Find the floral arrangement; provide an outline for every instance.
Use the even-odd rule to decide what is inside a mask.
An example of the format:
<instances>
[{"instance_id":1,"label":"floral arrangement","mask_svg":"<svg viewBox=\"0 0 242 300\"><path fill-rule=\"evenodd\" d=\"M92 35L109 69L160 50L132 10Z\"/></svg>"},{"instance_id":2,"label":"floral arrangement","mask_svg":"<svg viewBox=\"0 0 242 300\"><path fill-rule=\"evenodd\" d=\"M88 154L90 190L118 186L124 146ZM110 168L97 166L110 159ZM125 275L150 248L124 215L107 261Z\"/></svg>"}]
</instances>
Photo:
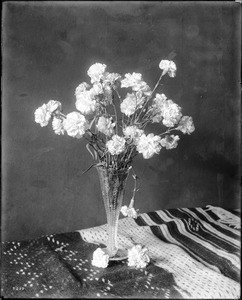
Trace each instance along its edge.
<instances>
[{"instance_id":1,"label":"floral arrangement","mask_svg":"<svg viewBox=\"0 0 242 300\"><path fill-rule=\"evenodd\" d=\"M167 74L171 77L175 77L176 71L176 64L172 61L162 60L159 65L163 72L153 90L148 85L142 78L140 73L125 74L124 79L117 73L112 73L106 72L106 64L96 63L91 66L87 72L91 80L92 86L85 82L83 82L76 88L75 92L76 100L75 105L77 110L65 115L62 112L62 107L60 102L55 100L51 100L46 104L44 104L35 111L35 122L39 123L42 127L47 126L52 119L52 126L55 133L62 136L66 133L71 137L79 139L83 137L88 140L88 148L92 153L94 158L108 167L113 167L122 168L129 164L138 153L142 154L144 159L148 159L160 152L161 148L172 149L176 148L180 137L169 133L175 130L182 132L184 134L190 134L195 130L192 117L186 116L182 116L181 109L178 105L164 95L158 93L153 97L154 93L160 82L162 77ZM144 130L149 123L161 123L167 128L164 132L158 135L152 133L146 134ZM119 86L127 91L126 96L122 100L118 90ZM118 107L121 113L119 118Z\"/></svg>"},{"instance_id":2,"label":"floral arrangement","mask_svg":"<svg viewBox=\"0 0 242 300\"><path fill-rule=\"evenodd\" d=\"M76 110L65 115L62 111L62 104L56 100L51 100L44 104L35 111L35 122L39 123L41 127L47 126L51 121L55 134L60 135L66 134L77 139L83 138L87 140L86 148L92 156L94 162L86 171L93 166L102 166L109 170L124 170L132 168L131 163L136 155L141 154L144 159L148 159L159 153L163 147L168 150L176 148L180 137L174 131L190 135L195 129L192 118L188 116L183 116L181 107L170 99L163 93L156 93L163 76L175 77L177 69L175 62L168 60L161 60L159 64L161 74L153 89L143 80L142 74L133 72L125 74L123 78L119 73L108 73L106 64L95 63L88 69L87 74L90 78L90 84L83 82L78 85L75 91L76 100L75 104ZM145 267L149 260L145 249L136 246L129 251L129 266ZM124 216L136 218L139 211L134 209L134 198L136 190L136 181L137 177L133 170L133 177L135 181L135 186L129 207L124 206L120 209ZM93 264L102 267L107 266L109 257L100 249L93 253ZM160 123L164 129L159 135L145 132L147 125L153 123Z\"/></svg>"},{"instance_id":3,"label":"floral arrangement","mask_svg":"<svg viewBox=\"0 0 242 300\"><path fill-rule=\"evenodd\" d=\"M162 71L160 77L155 86L152 90L143 79L140 73L125 74L123 78L120 74L106 72L106 64L95 63L88 69L87 73L90 78L91 85L83 81L76 89L75 94L76 100L75 104L76 110L66 115L62 114L62 106L60 102L55 100L51 100L46 104L44 104L35 111L35 122L39 123L41 127L47 126L50 121L52 121L52 128L57 135L62 135L66 134L74 138L79 139L83 137L87 140L87 148L96 162L110 168L122 169L130 165L132 161L137 154L142 154L144 159L150 159L154 154L158 154L162 148L169 150L177 147L180 137L170 133L178 130L184 134L191 134L195 129L192 118L188 116L182 116L181 107L168 98L162 93L154 93L158 87L163 76L167 74L171 77L175 77L177 68L173 61L165 60L161 60L159 67ZM166 129L158 135L151 133L146 134L145 131L146 126L151 123L161 123ZM119 89L124 90L125 93L123 99L120 94Z\"/></svg>"}]
</instances>

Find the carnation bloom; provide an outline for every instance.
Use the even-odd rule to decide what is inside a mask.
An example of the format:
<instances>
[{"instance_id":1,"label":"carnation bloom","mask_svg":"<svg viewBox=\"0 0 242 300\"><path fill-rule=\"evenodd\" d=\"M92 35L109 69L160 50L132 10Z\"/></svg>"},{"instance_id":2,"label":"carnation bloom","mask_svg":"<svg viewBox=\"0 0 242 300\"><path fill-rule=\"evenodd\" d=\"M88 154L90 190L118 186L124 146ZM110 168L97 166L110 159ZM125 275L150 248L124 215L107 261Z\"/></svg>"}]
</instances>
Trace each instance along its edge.
<instances>
[{"instance_id":1,"label":"carnation bloom","mask_svg":"<svg viewBox=\"0 0 242 300\"><path fill-rule=\"evenodd\" d=\"M136 73L134 71L131 75L130 73L125 74L125 78L122 80L121 81L121 87L122 87L126 88L131 87L133 91L142 91L145 95L150 96L151 94L151 90L150 88L145 81L142 80L142 76L140 73Z\"/></svg>"},{"instance_id":2,"label":"carnation bloom","mask_svg":"<svg viewBox=\"0 0 242 300\"><path fill-rule=\"evenodd\" d=\"M102 84L98 82L95 82L90 90L90 96L96 101L101 103L106 106L112 102L112 89L111 85L107 82L102 83Z\"/></svg>"},{"instance_id":3,"label":"carnation bloom","mask_svg":"<svg viewBox=\"0 0 242 300\"><path fill-rule=\"evenodd\" d=\"M126 217L131 217L136 219L138 217L137 210L136 210L132 207L122 206L121 209L121 213Z\"/></svg>"},{"instance_id":4,"label":"carnation bloom","mask_svg":"<svg viewBox=\"0 0 242 300\"><path fill-rule=\"evenodd\" d=\"M176 148L178 144L178 142L180 139L178 135L174 136L176 135L166 135L165 138L161 139L160 143L162 147L164 147L168 150Z\"/></svg>"},{"instance_id":5,"label":"carnation bloom","mask_svg":"<svg viewBox=\"0 0 242 300\"><path fill-rule=\"evenodd\" d=\"M152 157L155 153L157 154L159 153L161 149L161 145L160 144L161 139L160 137L156 135L156 136L152 133L147 135L143 134L142 134L140 138L138 139L136 149L137 147L137 151L143 155L144 159L148 159Z\"/></svg>"},{"instance_id":6,"label":"carnation bloom","mask_svg":"<svg viewBox=\"0 0 242 300\"><path fill-rule=\"evenodd\" d=\"M194 126L192 117L187 116L183 116L180 120L178 125L177 130L179 130L184 134L190 134L195 130L195 126Z\"/></svg>"},{"instance_id":7,"label":"carnation bloom","mask_svg":"<svg viewBox=\"0 0 242 300\"><path fill-rule=\"evenodd\" d=\"M87 115L93 113L97 108L97 103L92 92L87 90L86 91L76 94L76 100L77 98L75 105L77 109L78 110L83 114Z\"/></svg>"},{"instance_id":8,"label":"carnation bloom","mask_svg":"<svg viewBox=\"0 0 242 300\"><path fill-rule=\"evenodd\" d=\"M103 133L108 136L112 135L113 133L114 135L114 131L115 123L111 121L113 120L111 118L107 118L102 116L100 118L99 116L98 122L96 126L98 130L99 131Z\"/></svg>"},{"instance_id":9,"label":"carnation bloom","mask_svg":"<svg viewBox=\"0 0 242 300\"><path fill-rule=\"evenodd\" d=\"M164 76L167 72L170 77L175 77L177 68L176 69L176 65L173 61L165 60L161 60L160 65L159 63L159 68L163 70L163 74Z\"/></svg>"},{"instance_id":10,"label":"carnation bloom","mask_svg":"<svg viewBox=\"0 0 242 300\"><path fill-rule=\"evenodd\" d=\"M35 111L35 122L40 124L41 126L42 127L47 126L51 118L53 112L57 111L58 109L60 112L61 108L61 104L59 101L53 100L49 100L47 104L44 104Z\"/></svg>"},{"instance_id":11,"label":"carnation bloom","mask_svg":"<svg viewBox=\"0 0 242 300\"><path fill-rule=\"evenodd\" d=\"M111 140L109 140L106 144L106 146L108 150L111 154L112 155L117 155L121 153L125 150L125 140L124 138L117 135L113 135Z\"/></svg>"},{"instance_id":12,"label":"carnation bloom","mask_svg":"<svg viewBox=\"0 0 242 300\"><path fill-rule=\"evenodd\" d=\"M104 74L105 71L107 66L104 64L98 63L93 64L88 70L87 73L88 75L91 79L91 83L98 82L99 82Z\"/></svg>"},{"instance_id":13,"label":"carnation bloom","mask_svg":"<svg viewBox=\"0 0 242 300\"><path fill-rule=\"evenodd\" d=\"M47 109L47 105L45 104L44 103L41 107L37 108L34 114L35 114L35 122L40 124L41 127L47 126L49 121L51 118L51 112Z\"/></svg>"},{"instance_id":14,"label":"carnation bloom","mask_svg":"<svg viewBox=\"0 0 242 300\"><path fill-rule=\"evenodd\" d=\"M150 88L145 81L141 80L142 81L135 83L137 84L132 87L133 91L139 91L148 96L152 95L150 94L152 93Z\"/></svg>"},{"instance_id":15,"label":"carnation bloom","mask_svg":"<svg viewBox=\"0 0 242 300\"><path fill-rule=\"evenodd\" d=\"M126 138L130 138L132 139L134 144L136 144L138 139L144 132L143 130L137 128L137 126L126 126L123 130L123 132Z\"/></svg>"},{"instance_id":16,"label":"carnation bloom","mask_svg":"<svg viewBox=\"0 0 242 300\"><path fill-rule=\"evenodd\" d=\"M88 123L83 115L78 112L74 112L67 114L66 119L64 119L63 124L64 128L67 132L68 135L76 138L80 138L84 135L86 130L88 126Z\"/></svg>"},{"instance_id":17,"label":"carnation bloom","mask_svg":"<svg viewBox=\"0 0 242 300\"><path fill-rule=\"evenodd\" d=\"M58 109L59 110L61 110L61 103L59 101L53 100L49 100L49 101L46 105L47 110L51 113L52 113Z\"/></svg>"},{"instance_id":18,"label":"carnation bloom","mask_svg":"<svg viewBox=\"0 0 242 300\"><path fill-rule=\"evenodd\" d=\"M166 105L164 107L163 114L163 118L164 118L162 122L167 127L172 127L179 122L179 121L182 116L181 111L181 107L180 107L175 103L171 100L167 100L166 103Z\"/></svg>"},{"instance_id":19,"label":"carnation bloom","mask_svg":"<svg viewBox=\"0 0 242 300\"><path fill-rule=\"evenodd\" d=\"M136 73L134 71L131 75L130 73L125 74L125 78L122 80L121 81L121 87L124 88L132 87L132 88L136 86L140 83L142 79L142 75L140 73Z\"/></svg>"},{"instance_id":20,"label":"carnation bloom","mask_svg":"<svg viewBox=\"0 0 242 300\"><path fill-rule=\"evenodd\" d=\"M113 73L105 72L102 78L103 82L106 84L108 84L113 87L116 87L117 81L120 80L121 76L121 75L117 73Z\"/></svg>"},{"instance_id":21,"label":"carnation bloom","mask_svg":"<svg viewBox=\"0 0 242 300\"><path fill-rule=\"evenodd\" d=\"M121 112L128 116L129 116L135 113L135 111L141 107L144 102L145 99L142 96L141 98L139 93L133 94L135 93L128 93L126 97L121 104L120 107Z\"/></svg>"},{"instance_id":22,"label":"carnation bloom","mask_svg":"<svg viewBox=\"0 0 242 300\"><path fill-rule=\"evenodd\" d=\"M157 93L155 98L154 98L152 107L153 109L153 116L152 121L155 123L160 123L163 118L163 113L167 98L165 95L166 94L159 94Z\"/></svg>"},{"instance_id":23,"label":"carnation bloom","mask_svg":"<svg viewBox=\"0 0 242 300\"><path fill-rule=\"evenodd\" d=\"M62 135L64 134L64 130L63 121L61 119L54 117L52 123L52 127L54 131L57 135Z\"/></svg>"},{"instance_id":24,"label":"carnation bloom","mask_svg":"<svg viewBox=\"0 0 242 300\"><path fill-rule=\"evenodd\" d=\"M170 99L168 101L164 94L156 94L156 96L153 103L153 116L152 121L156 123L162 121L163 124L167 127L172 127L179 122L179 121L182 116L181 111L181 107L180 107Z\"/></svg>"},{"instance_id":25,"label":"carnation bloom","mask_svg":"<svg viewBox=\"0 0 242 300\"><path fill-rule=\"evenodd\" d=\"M128 250L128 266L138 268L143 268L147 266L147 265L150 261L150 259L147 253L148 251L148 249L138 244L129 249Z\"/></svg>"},{"instance_id":26,"label":"carnation bloom","mask_svg":"<svg viewBox=\"0 0 242 300\"><path fill-rule=\"evenodd\" d=\"M79 84L79 86L77 87L75 91L75 95L77 95L85 91L89 88L90 88L90 85L85 82L81 82L83 83Z\"/></svg>"},{"instance_id":27,"label":"carnation bloom","mask_svg":"<svg viewBox=\"0 0 242 300\"><path fill-rule=\"evenodd\" d=\"M90 91L92 92L90 93L94 96L98 95L103 94L103 87L101 83L96 82L96 83L93 84L93 86Z\"/></svg>"},{"instance_id":28,"label":"carnation bloom","mask_svg":"<svg viewBox=\"0 0 242 300\"><path fill-rule=\"evenodd\" d=\"M93 260L91 261L92 265L100 268L106 268L108 266L109 260L109 255L104 252L101 248L97 248L93 253Z\"/></svg>"}]
</instances>

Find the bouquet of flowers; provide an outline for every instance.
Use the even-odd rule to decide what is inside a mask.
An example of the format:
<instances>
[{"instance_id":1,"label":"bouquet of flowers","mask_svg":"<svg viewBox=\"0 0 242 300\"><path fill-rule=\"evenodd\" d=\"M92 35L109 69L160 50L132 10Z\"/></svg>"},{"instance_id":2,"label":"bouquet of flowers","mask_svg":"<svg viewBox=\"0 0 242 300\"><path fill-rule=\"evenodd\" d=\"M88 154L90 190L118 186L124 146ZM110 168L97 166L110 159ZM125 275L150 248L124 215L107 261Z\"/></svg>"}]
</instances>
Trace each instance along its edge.
<instances>
[{"instance_id":1,"label":"bouquet of flowers","mask_svg":"<svg viewBox=\"0 0 242 300\"><path fill-rule=\"evenodd\" d=\"M176 64L172 61L162 60L159 65L162 72L160 77L153 90L148 85L143 79L140 73L125 74L123 78L117 73L110 73L106 71L107 66L105 64L95 63L88 69L87 73L91 80L91 85L83 81L76 89L75 92L76 100L75 104L76 110L66 115L62 113L62 106L60 102L55 100L51 100L46 104L44 104L35 111L35 122L39 123L42 127L47 126L51 120L54 132L59 135L67 134L72 137L79 139L83 137L87 140L87 148L97 163L103 164L108 168L122 169L129 165L137 154L142 154L144 159L150 159L154 154L158 154L162 148L171 149L176 148L179 140L179 136L170 133L176 130L186 134L191 134L195 129L192 118L188 116L182 116L181 107L168 98L162 93L154 93L158 86L163 76L167 74L171 77L175 77L176 71ZM150 123L162 123L166 129L158 135L151 133L145 134L145 128ZM119 89L125 89L126 94L123 100L121 97Z\"/></svg>"},{"instance_id":2,"label":"bouquet of flowers","mask_svg":"<svg viewBox=\"0 0 242 300\"><path fill-rule=\"evenodd\" d=\"M85 138L87 142L86 147L92 156L94 161L88 170L93 166L102 167L108 179L101 180L102 194L107 200L105 205L107 216L117 208L118 198L119 192L123 198L122 190L126 179L126 174L121 176L122 171L129 170L135 156L141 154L145 160L157 154L164 148L169 150L177 147L180 137L174 131L190 135L195 129L192 117L182 115L181 108L163 93L155 93L163 76L175 77L177 68L174 62L169 60L162 60L159 64L161 74L153 89L144 81L141 73L128 73L123 77L117 73L108 73L106 64L95 63L88 69L87 73L90 78L90 83L83 82L78 85L75 91L76 100L75 104L76 110L65 115L62 111L62 104L56 100L51 100L44 104L35 111L35 121L43 127L52 121L52 127L57 136L66 134L77 139ZM129 207L123 205L121 212L126 216L137 218L137 211L133 209L137 177L134 172L135 187ZM164 129L160 134L146 133L146 126L152 123L161 123ZM112 187L104 188L108 180L112 183ZM119 218L117 213L113 220Z\"/></svg>"}]
</instances>

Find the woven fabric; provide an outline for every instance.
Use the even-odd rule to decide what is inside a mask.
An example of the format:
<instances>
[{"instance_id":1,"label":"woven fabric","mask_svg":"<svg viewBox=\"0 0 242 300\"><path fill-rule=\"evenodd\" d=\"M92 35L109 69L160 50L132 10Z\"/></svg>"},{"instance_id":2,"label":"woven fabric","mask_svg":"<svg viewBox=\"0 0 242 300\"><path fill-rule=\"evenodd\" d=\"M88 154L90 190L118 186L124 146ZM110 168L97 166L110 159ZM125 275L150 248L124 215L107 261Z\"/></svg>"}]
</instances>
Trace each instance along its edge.
<instances>
[{"instance_id":1,"label":"woven fabric","mask_svg":"<svg viewBox=\"0 0 242 300\"><path fill-rule=\"evenodd\" d=\"M128 218L119 220L118 242L120 247L128 249L136 243L144 245L148 248L151 261L145 269L137 270L127 266L127 260L119 262L111 262L105 270L91 265L92 255L96 248L105 244L107 236L106 225L99 226L70 233L50 235L27 241L2 242L2 286L1 295L6 298L139 298L178 299L182 298L209 299L240 299L239 271L240 265L240 231L238 227L238 219L231 217L231 211L228 219L224 218L226 212L218 214L218 209L206 208L165 210L142 214L135 220ZM236 218L241 217L237 213ZM226 219L226 223L222 222Z\"/></svg>"},{"instance_id":2,"label":"woven fabric","mask_svg":"<svg viewBox=\"0 0 242 300\"><path fill-rule=\"evenodd\" d=\"M236 229L233 222L225 224L221 221L221 216L216 214L216 209L199 208L189 209L178 209L162 210L154 212L141 214L136 220L127 218L120 220L118 240L120 247L127 248L131 247L134 242L144 245L149 249L149 254L154 264L172 274L176 285L176 289L184 298L209 299L236 299L240 298L240 286L239 282L240 268L240 230ZM93 243L102 243L106 240L107 236L104 225L95 228L79 231L84 240ZM235 220L240 215L234 212ZM231 218L231 212L228 213Z\"/></svg>"},{"instance_id":3,"label":"woven fabric","mask_svg":"<svg viewBox=\"0 0 242 300\"><path fill-rule=\"evenodd\" d=\"M3 243L2 270L2 286L1 295L5 298L116 298L155 298L164 299L168 298L177 299L183 298L175 288L176 286L172 274L167 271L156 266L152 263L144 269L138 270L127 266L127 261L111 262L107 268L103 269L92 266L91 262L93 253L98 246L94 244L84 242L77 231L73 233L61 234L52 235L29 241Z\"/></svg>"}]
</instances>

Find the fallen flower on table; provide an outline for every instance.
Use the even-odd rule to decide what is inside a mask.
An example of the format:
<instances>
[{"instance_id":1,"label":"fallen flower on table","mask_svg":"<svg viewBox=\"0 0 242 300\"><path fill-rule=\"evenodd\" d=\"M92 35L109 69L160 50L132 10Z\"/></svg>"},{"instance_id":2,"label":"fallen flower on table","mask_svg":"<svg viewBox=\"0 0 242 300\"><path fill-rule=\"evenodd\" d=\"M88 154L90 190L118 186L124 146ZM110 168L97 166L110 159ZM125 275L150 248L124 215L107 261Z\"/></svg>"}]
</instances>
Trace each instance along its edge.
<instances>
[{"instance_id":1,"label":"fallen flower on table","mask_svg":"<svg viewBox=\"0 0 242 300\"><path fill-rule=\"evenodd\" d=\"M93 256L93 260L91 261L92 265L100 268L106 268L108 266L109 260L109 255L104 252L101 248L98 248L94 251Z\"/></svg>"},{"instance_id":2,"label":"fallen flower on table","mask_svg":"<svg viewBox=\"0 0 242 300\"><path fill-rule=\"evenodd\" d=\"M150 261L150 259L147 253L148 251L148 249L138 244L132 247L133 248L128 249L128 266L138 268L145 268Z\"/></svg>"}]
</instances>

